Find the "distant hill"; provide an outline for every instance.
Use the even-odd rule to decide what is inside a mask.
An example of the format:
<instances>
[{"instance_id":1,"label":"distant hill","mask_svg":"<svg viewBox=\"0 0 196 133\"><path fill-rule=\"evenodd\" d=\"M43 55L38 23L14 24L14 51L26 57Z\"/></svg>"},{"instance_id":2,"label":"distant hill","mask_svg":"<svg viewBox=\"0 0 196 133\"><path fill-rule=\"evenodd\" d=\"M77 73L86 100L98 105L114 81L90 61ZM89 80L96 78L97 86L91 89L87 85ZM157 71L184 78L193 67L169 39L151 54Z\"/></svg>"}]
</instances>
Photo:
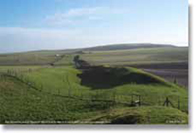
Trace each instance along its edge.
<instances>
[{"instance_id":1,"label":"distant hill","mask_svg":"<svg viewBox=\"0 0 196 133\"><path fill-rule=\"evenodd\" d=\"M88 51L102 51L115 50L119 50L130 49L145 48L151 48L166 47L176 47L176 46L165 44L158 44L144 43L140 44L142 43L139 44L135 43L133 44L117 44L109 45L99 46L87 48L82 49Z\"/></svg>"},{"instance_id":2,"label":"distant hill","mask_svg":"<svg viewBox=\"0 0 196 133\"><path fill-rule=\"evenodd\" d=\"M102 51L119 50L133 49L142 48L151 48L168 47L177 47L177 46L165 44L159 44L143 43L132 43L128 44L113 44L98 46L91 47L85 48L66 49L58 50L40 50L30 51L22 52L6 53L0 53L1 56L13 54L28 54L26 53L31 54L67 54L74 53L78 54L78 52L80 53L82 51Z\"/></svg>"},{"instance_id":3,"label":"distant hill","mask_svg":"<svg viewBox=\"0 0 196 133\"><path fill-rule=\"evenodd\" d=\"M63 53L70 54L68 53L82 54L83 51L102 51L119 50L133 49L144 48L156 48L163 47L163 48L167 47L171 47L172 48L177 46L165 44L159 44L143 43L131 43L129 44L113 44L98 46L91 47L85 48L70 49L58 50L47 50L33 51L29 53L35 53L33 52L40 53L59 53L59 54Z\"/></svg>"}]
</instances>

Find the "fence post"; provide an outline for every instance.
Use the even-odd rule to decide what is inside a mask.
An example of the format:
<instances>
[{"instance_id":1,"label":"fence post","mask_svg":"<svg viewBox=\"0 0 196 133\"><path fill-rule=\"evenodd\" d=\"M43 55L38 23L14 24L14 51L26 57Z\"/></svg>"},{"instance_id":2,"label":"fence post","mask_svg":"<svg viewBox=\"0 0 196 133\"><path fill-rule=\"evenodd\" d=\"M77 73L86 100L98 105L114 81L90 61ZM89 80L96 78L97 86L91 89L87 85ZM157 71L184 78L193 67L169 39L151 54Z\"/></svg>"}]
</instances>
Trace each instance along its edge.
<instances>
[{"instance_id":1,"label":"fence post","mask_svg":"<svg viewBox=\"0 0 196 133\"><path fill-rule=\"evenodd\" d=\"M167 106L168 108L169 104L169 100L167 96L166 99L163 105L163 106Z\"/></svg>"},{"instance_id":2,"label":"fence post","mask_svg":"<svg viewBox=\"0 0 196 133\"><path fill-rule=\"evenodd\" d=\"M166 101L166 105L168 108L169 104L169 100L167 96Z\"/></svg>"},{"instance_id":3,"label":"fence post","mask_svg":"<svg viewBox=\"0 0 196 133\"><path fill-rule=\"evenodd\" d=\"M166 99L163 105L164 107L166 105L168 108L169 104L174 108L174 106L171 101L170 101L168 97L166 97Z\"/></svg>"}]
</instances>

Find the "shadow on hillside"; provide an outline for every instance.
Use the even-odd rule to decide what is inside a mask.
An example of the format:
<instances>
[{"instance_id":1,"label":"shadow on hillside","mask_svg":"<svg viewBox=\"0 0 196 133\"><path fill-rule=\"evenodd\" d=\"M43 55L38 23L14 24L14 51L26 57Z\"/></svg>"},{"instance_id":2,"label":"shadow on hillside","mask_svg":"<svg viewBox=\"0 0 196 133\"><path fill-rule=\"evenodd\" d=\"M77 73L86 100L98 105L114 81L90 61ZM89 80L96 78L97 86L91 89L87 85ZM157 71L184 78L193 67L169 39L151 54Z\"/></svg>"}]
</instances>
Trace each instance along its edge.
<instances>
[{"instance_id":1,"label":"shadow on hillside","mask_svg":"<svg viewBox=\"0 0 196 133\"><path fill-rule=\"evenodd\" d=\"M155 83L159 83L161 82L154 78L144 74L133 72L125 68L110 67L96 66L97 67L92 67L88 69L84 70L82 74L78 74L77 76L81 79L81 84L85 86L91 87L93 89L102 89L113 88L113 87L131 83L140 84L148 84Z\"/></svg>"}]
</instances>

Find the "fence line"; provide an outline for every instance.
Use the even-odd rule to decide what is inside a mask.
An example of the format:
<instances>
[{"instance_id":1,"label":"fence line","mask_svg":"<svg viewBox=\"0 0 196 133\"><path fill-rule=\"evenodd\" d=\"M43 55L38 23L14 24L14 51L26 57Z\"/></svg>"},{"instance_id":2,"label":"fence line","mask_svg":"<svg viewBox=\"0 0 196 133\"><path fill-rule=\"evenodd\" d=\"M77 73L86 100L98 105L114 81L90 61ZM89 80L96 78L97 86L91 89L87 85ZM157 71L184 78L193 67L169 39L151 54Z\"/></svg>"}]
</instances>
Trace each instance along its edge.
<instances>
[{"instance_id":1,"label":"fence line","mask_svg":"<svg viewBox=\"0 0 196 133\"><path fill-rule=\"evenodd\" d=\"M61 89L56 90L59 92L56 94L49 92L43 91L43 84L38 85L34 82L30 81L28 78L21 74L19 75L17 72L7 71L7 73L0 73L0 78L6 77L10 77L15 79L21 82L29 87L34 89L38 91L41 91L48 94L53 95L60 97L69 98L79 100L94 102L103 102L115 104L121 104L129 106L142 106L146 104L143 102L142 101L142 96L137 94L133 94L125 95L120 94L116 95L116 92L112 93L109 98L100 99L96 98L99 97L100 94L98 92L94 94L89 93L89 95L90 96L86 97L88 95L82 95L82 92L80 96L76 96L71 95L71 89L72 89L68 79L66 75L66 79L69 85L68 95L61 95L60 90ZM162 106L170 107L169 106L169 105L174 108L176 108L169 98L170 97L166 97L166 98ZM180 99L178 96L178 102L177 108L180 109ZM161 102L159 101L158 101L159 103Z\"/></svg>"}]
</instances>

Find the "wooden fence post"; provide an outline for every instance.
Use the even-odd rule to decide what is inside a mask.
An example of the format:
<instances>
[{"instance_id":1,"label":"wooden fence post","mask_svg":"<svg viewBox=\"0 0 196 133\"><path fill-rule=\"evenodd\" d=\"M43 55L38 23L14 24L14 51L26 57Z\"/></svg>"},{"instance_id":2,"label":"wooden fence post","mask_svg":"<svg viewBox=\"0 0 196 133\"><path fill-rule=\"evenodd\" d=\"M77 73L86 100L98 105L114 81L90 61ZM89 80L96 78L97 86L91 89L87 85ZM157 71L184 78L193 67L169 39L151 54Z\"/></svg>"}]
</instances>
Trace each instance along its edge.
<instances>
[{"instance_id":1,"label":"wooden fence post","mask_svg":"<svg viewBox=\"0 0 196 133\"><path fill-rule=\"evenodd\" d=\"M174 106L171 101L170 101L168 97L166 97L166 99L163 105L163 106L167 106L168 108L169 104L174 108Z\"/></svg>"},{"instance_id":2,"label":"wooden fence post","mask_svg":"<svg viewBox=\"0 0 196 133\"><path fill-rule=\"evenodd\" d=\"M166 99L163 105L163 106L167 106L167 108L169 104L169 100L167 96Z\"/></svg>"}]
</instances>

